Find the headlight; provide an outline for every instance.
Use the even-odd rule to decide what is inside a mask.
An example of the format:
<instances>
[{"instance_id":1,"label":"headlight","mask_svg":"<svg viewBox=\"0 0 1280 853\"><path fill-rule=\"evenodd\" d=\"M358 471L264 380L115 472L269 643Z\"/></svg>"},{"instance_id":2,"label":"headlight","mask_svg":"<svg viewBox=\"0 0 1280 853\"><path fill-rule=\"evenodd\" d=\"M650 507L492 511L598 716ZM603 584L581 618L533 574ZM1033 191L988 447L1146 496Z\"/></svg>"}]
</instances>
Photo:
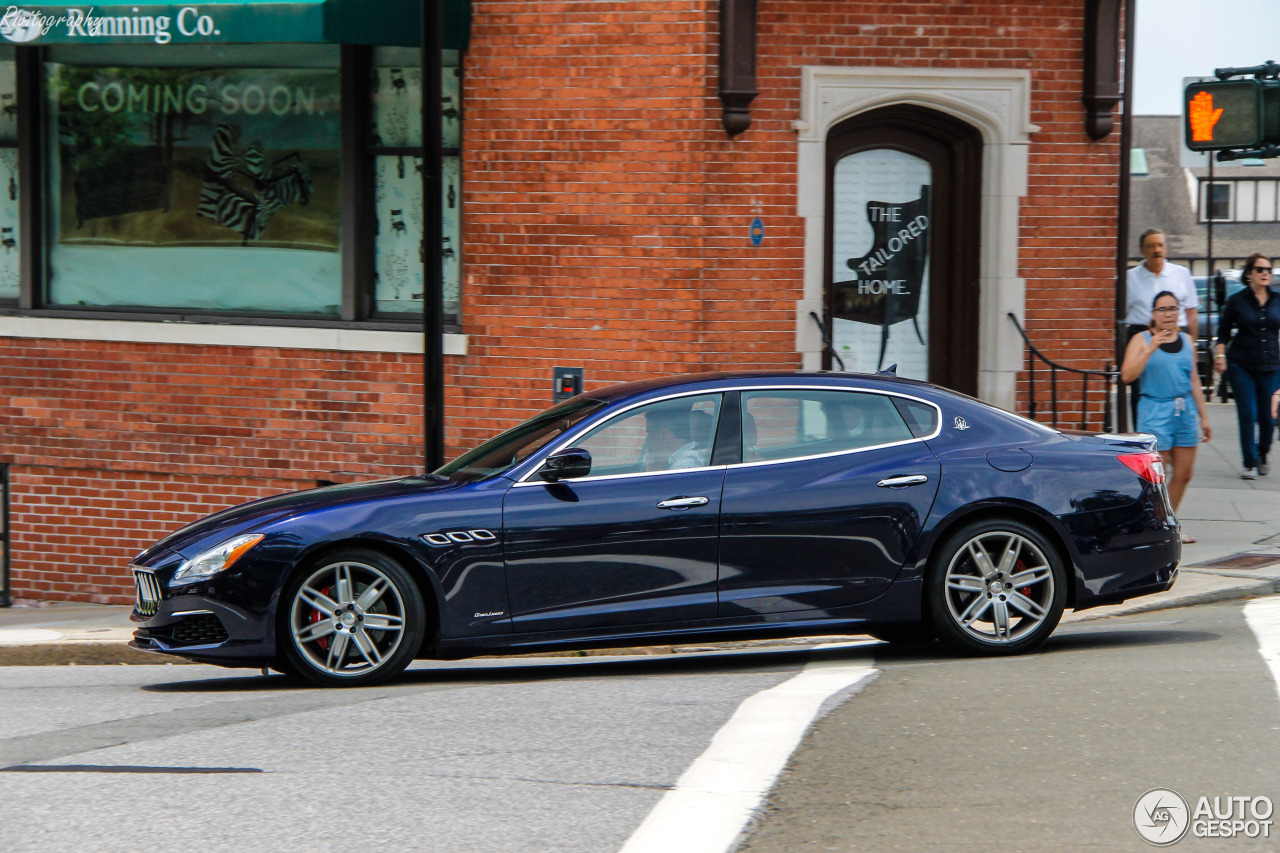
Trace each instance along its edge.
<instances>
[{"instance_id":1,"label":"headlight","mask_svg":"<svg viewBox=\"0 0 1280 853\"><path fill-rule=\"evenodd\" d=\"M235 537L184 562L172 578L171 583L195 581L211 576L232 566L236 561L264 538L263 534L249 534Z\"/></svg>"}]
</instances>

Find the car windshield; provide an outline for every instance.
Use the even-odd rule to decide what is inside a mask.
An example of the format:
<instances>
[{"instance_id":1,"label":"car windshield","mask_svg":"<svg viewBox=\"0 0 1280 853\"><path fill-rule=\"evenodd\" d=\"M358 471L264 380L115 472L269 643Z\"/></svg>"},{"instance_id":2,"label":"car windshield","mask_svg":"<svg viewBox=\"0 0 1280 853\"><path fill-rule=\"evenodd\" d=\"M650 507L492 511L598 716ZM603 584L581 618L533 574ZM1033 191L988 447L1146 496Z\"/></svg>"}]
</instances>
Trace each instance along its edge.
<instances>
[{"instance_id":1,"label":"car windshield","mask_svg":"<svg viewBox=\"0 0 1280 853\"><path fill-rule=\"evenodd\" d=\"M605 406L603 401L585 398L577 398L560 404L493 438L435 471L435 475L468 482L502 474L580 422Z\"/></svg>"}]
</instances>

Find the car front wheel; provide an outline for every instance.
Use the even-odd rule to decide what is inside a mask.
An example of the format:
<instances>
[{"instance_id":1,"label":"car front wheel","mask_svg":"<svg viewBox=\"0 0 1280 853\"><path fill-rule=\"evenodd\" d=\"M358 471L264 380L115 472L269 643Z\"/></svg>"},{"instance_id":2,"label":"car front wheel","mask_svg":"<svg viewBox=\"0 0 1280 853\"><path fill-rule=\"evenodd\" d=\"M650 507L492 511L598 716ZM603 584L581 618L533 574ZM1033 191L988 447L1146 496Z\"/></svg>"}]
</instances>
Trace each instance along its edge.
<instances>
[{"instance_id":1,"label":"car front wheel","mask_svg":"<svg viewBox=\"0 0 1280 853\"><path fill-rule=\"evenodd\" d=\"M1065 607L1067 576L1064 559L1052 542L1035 528L1012 519L990 519L968 524L944 541L931 566L927 593L929 610L940 640L966 654L1009 655L1029 651L1044 642L1057 626Z\"/></svg>"},{"instance_id":2,"label":"car front wheel","mask_svg":"<svg viewBox=\"0 0 1280 853\"><path fill-rule=\"evenodd\" d=\"M309 681L322 686L366 686L388 680L406 669L421 644L424 633L425 609L420 591L405 569L394 560L373 550L355 548L332 553L294 577L282 598L282 644L286 667Z\"/></svg>"}]
</instances>

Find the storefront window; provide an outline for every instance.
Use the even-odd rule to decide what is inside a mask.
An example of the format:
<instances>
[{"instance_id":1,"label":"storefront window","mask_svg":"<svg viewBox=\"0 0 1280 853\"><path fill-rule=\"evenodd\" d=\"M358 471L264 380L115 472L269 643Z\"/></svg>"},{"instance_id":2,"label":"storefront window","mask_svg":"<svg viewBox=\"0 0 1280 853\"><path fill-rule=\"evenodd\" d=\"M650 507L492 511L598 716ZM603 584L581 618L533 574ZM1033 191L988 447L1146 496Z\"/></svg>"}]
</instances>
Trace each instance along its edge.
<instances>
[{"instance_id":1,"label":"storefront window","mask_svg":"<svg viewBox=\"0 0 1280 853\"><path fill-rule=\"evenodd\" d=\"M423 273L422 190L421 71L417 49L379 48L374 51L371 91L373 128L371 144L374 157L376 222L375 257L375 310L379 313L421 313L423 309ZM442 139L444 150L442 199L443 295L445 314L455 319L460 311L461 223L461 115L459 58L457 51L444 51L442 74Z\"/></svg>"},{"instance_id":2,"label":"storefront window","mask_svg":"<svg viewBox=\"0 0 1280 853\"><path fill-rule=\"evenodd\" d=\"M17 131L17 105L15 64L12 58L12 47L0 52L0 300L17 300L19 291L19 251L17 242L19 233Z\"/></svg>"},{"instance_id":3,"label":"storefront window","mask_svg":"<svg viewBox=\"0 0 1280 853\"><path fill-rule=\"evenodd\" d=\"M47 193L47 304L58 306L135 306L206 311L338 315L342 288L340 256L340 79L337 67L292 68L98 65L46 63L48 140Z\"/></svg>"}]
</instances>

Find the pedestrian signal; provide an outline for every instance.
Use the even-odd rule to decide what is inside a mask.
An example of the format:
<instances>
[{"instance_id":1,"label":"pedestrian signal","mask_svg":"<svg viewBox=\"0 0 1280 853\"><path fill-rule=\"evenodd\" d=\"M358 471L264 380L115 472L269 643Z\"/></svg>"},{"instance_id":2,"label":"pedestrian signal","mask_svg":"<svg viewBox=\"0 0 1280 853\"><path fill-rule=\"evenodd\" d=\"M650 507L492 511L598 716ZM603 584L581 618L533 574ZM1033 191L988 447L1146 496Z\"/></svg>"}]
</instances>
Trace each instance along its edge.
<instances>
[{"instance_id":1,"label":"pedestrian signal","mask_svg":"<svg viewBox=\"0 0 1280 853\"><path fill-rule=\"evenodd\" d=\"M1272 110L1280 119L1280 89L1256 79L1194 83L1187 86L1184 95L1184 119L1186 146L1194 151L1211 151L1227 149L1254 148L1267 143L1273 144L1279 140L1272 138L1275 128L1268 128L1267 105L1273 105Z\"/></svg>"}]
</instances>

